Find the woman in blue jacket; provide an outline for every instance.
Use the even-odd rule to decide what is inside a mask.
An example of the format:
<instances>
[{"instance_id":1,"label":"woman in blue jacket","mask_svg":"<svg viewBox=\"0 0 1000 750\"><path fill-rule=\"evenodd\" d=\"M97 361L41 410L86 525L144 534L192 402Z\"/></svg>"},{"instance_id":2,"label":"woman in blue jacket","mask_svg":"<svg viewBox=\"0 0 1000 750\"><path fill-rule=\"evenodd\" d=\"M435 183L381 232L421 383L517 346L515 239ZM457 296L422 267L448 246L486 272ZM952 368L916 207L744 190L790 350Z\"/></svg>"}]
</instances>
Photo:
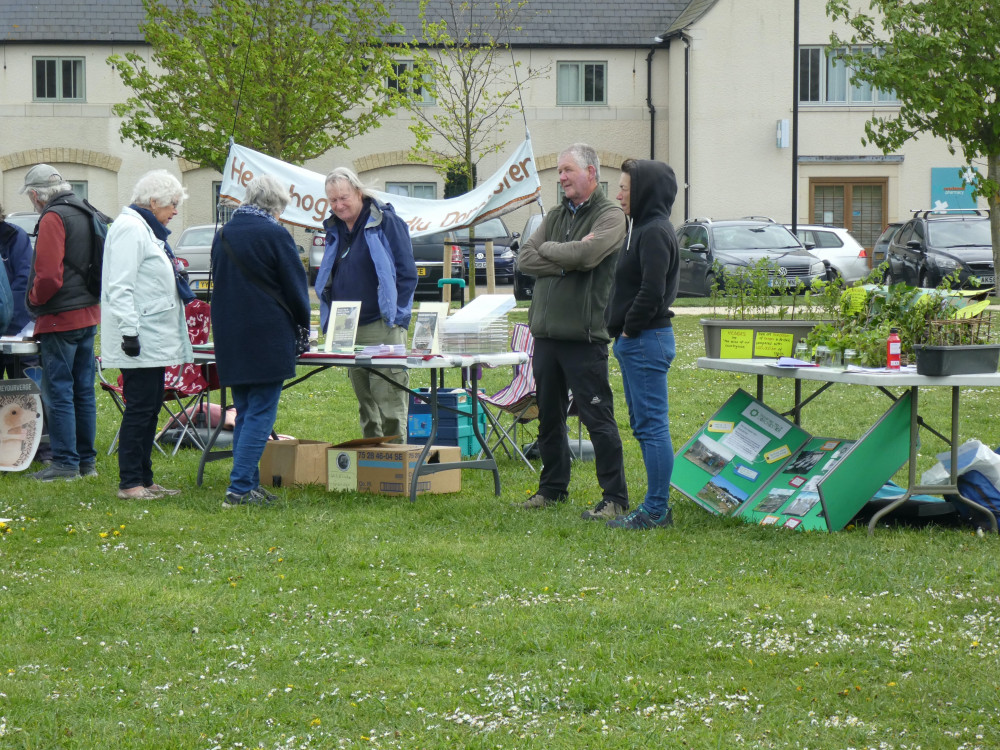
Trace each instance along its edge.
<instances>
[{"instance_id":1,"label":"woman in blue jacket","mask_svg":"<svg viewBox=\"0 0 1000 750\"><path fill-rule=\"evenodd\" d=\"M283 381L295 376L296 360L295 340L298 326L309 327L310 313L307 279L292 236L277 220L290 201L289 190L271 175L260 175L247 184L244 201L216 237L212 249L213 295L211 306L217 369L221 385L229 386L237 413L233 436L233 466L223 508L266 504L275 498L260 487L259 461L275 422Z\"/></svg>"},{"instance_id":2,"label":"woman in blue jacket","mask_svg":"<svg viewBox=\"0 0 1000 750\"><path fill-rule=\"evenodd\" d=\"M358 345L388 344L405 346L417 276L408 226L398 217L391 205L379 203L350 169L336 168L326 177L326 191L332 214L326 221L326 249L319 269L315 288L320 301L320 320L323 330L327 329L331 303L335 301L361 301L361 307L356 341ZM364 437L396 437L395 442L402 442L406 436L408 403L408 372L404 369L382 370L401 387L391 385L380 377L362 369L351 368L350 378L359 403L359 416Z\"/></svg>"}]
</instances>

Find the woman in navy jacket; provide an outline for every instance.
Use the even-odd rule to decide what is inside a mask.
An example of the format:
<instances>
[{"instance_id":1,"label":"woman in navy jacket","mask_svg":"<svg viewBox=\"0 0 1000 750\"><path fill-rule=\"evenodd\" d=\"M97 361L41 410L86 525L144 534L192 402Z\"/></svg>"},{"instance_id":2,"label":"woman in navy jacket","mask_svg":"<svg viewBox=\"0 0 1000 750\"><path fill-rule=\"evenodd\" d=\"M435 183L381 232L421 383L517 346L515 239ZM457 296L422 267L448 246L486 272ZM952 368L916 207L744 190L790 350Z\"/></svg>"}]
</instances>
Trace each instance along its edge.
<instances>
[{"instance_id":1,"label":"woman in navy jacket","mask_svg":"<svg viewBox=\"0 0 1000 750\"><path fill-rule=\"evenodd\" d=\"M310 314L307 280L293 237L277 220L291 199L287 188L271 175L261 175L247 184L244 201L216 237L212 247L213 295L211 305L216 361L220 383L230 388L237 413L233 437L233 466L223 508L265 504L275 498L259 486L259 462L276 417L283 381L295 376L296 358L295 343L297 326L309 326Z\"/></svg>"}]
</instances>

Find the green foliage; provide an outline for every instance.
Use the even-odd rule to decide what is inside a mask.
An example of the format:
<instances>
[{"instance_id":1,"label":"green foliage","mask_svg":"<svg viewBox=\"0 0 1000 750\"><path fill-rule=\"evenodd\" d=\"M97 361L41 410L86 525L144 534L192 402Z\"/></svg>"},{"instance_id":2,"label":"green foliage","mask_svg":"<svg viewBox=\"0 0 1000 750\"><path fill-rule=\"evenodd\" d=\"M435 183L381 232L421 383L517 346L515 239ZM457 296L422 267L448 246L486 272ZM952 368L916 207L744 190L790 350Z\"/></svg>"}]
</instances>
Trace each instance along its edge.
<instances>
[{"instance_id":1,"label":"green foliage","mask_svg":"<svg viewBox=\"0 0 1000 750\"><path fill-rule=\"evenodd\" d=\"M969 165L984 157L987 163L987 175L975 174L975 193L987 199L992 210L991 225L995 267L1000 268L1000 79L1000 30L995 7L980 0L870 0L871 14L856 10L851 0L827 0L827 13L832 19L846 22L849 30L845 35L832 34L831 44L851 51L843 57L854 78L886 91L895 91L900 103L898 115L874 116L865 125L865 140L889 153L920 133L928 133L944 140L953 154L958 143ZM854 49L860 45L870 46L868 50Z\"/></svg>"},{"instance_id":2,"label":"green foliage","mask_svg":"<svg viewBox=\"0 0 1000 750\"><path fill-rule=\"evenodd\" d=\"M140 29L153 50L112 55L107 59L133 94L123 103L115 106L115 114L124 118L120 128L121 135L149 153L181 158L222 171L231 135L239 143L285 161L299 164L373 128L407 98L386 86L393 69L393 50L382 40L403 33L380 0L274 0L266 3L255 0L142 0L147 16Z\"/></svg>"},{"instance_id":3,"label":"green foliage","mask_svg":"<svg viewBox=\"0 0 1000 750\"><path fill-rule=\"evenodd\" d=\"M761 258L733 272L726 273L721 263L715 262L710 298L713 314L731 320L774 319L802 320L831 319L839 301L844 282L838 277L834 281L814 280L808 287L799 279L792 280L778 273L778 265L768 258Z\"/></svg>"}]
</instances>

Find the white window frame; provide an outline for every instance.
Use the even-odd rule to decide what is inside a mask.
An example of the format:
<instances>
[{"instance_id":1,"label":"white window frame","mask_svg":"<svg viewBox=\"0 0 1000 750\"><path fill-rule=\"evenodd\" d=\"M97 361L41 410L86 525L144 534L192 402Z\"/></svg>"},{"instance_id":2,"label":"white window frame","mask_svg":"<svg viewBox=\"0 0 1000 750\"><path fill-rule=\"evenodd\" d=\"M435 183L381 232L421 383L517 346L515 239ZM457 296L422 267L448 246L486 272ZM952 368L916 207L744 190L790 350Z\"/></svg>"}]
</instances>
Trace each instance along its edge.
<instances>
[{"instance_id":1,"label":"white window frame","mask_svg":"<svg viewBox=\"0 0 1000 750\"><path fill-rule=\"evenodd\" d=\"M37 56L32 58L32 86L33 102L86 102L86 71L85 58L76 56ZM54 63L55 96L39 95L39 63ZM64 96L64 67L67 63L78 72L78 77L74 82L76 89L76 96Z\"/></svg>"},{"instance_id":2,"label":"white window frame","mask_svg":"<svg viewBox=\"0 0 1000 750\"><path fill-rule=\"evenodd\" d=\"M862 82L854 85L851 76L851 70L841 58L844 49L825 46L801 46L800 51L800 63L798 92L800 104L823 106L897 106L899 102L894 92L884 92ZM862 52L873 53L873 47L854 47L852 53ZM808 64L803 64L808 56ZM882 54L879 50L873 54ZM806 91L803 98L803 87Z\"/></svg>"},{"instance_id":3,"label":"white window frame","mask_svg":"<svg viewBox=\"0 0 1000 750\"><path fill-rule=\"evenodd\" d=\"M385 185L387 193L415 198L432 199L437 199L437 184L434 182L422 181L387 181ZM431 196L414 195L414 188L425 190L430 187Z\"/></svg>"},{"instance_id":4,"label":"white window frame","mask_svg":"<svg viewBox=\"0 0 1000 750\"><path fill-rule=\"evenodd\" d=\"M436 100L429 85L419 86L417 92L420 96L416 103L421 106L432 106L436 104ZM396 74L403 72L410 72L414 70L414 60L410 59L398 59L394 61L394 66ZM400 90L399 84L397 76L391 76L387 82L387 86L393 89ZM432 76L430 72L424 72L421 79L428 84L432 83Z\"/></svg>"},{"instance_id":5,"label":"white window frame","mask_svg":"<svg viewBox=\"0 0 1000 750\"><path fill-rule=\"evenodd\" d=\"M608 61L592 60L583 60L579 61L557 61L557 106L597 106L608 105ZM597 99L597 91L593 92L588 100L587 81L587 66L593 66L601 71L601 97ZM575 77L575 81L566 80L566 76L571 74Z\"/></svg>"}]
</instances>

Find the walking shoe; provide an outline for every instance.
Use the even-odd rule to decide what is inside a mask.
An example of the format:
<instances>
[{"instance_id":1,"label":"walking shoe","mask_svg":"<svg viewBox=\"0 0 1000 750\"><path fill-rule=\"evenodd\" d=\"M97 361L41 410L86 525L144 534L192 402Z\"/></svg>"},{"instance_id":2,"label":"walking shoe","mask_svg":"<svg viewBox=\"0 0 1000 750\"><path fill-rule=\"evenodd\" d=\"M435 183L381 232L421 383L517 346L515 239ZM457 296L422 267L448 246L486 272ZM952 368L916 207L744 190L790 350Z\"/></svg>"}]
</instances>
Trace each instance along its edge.
<instances>
[{"instance_id":1,"label":"walking shoe","mask_svg":"<svg viewBox=\"0 0 1000 750\"><path fill-rule=\"evenodd\" d=\"M581 515L582 520L612 520L627 512L627 507L609 499L603 499L596 504L593 510L585 510Z\"/></svg>"},{"instance_id":2,"label":"walking shoe","mask_svg":"<svg viewBox=\"0 0 1000 750\"><path fill-rule=\"evenodd\" d=\"M537 493L519 506L524 509L539 509L553 506L559 503L566 501L566 496L556 499L549 498L539 493Z\"/></svg>"},{"instance_id":3,"label":"walking shoe","mask_svg":"<svg viewBox=\"0 0 1000 750\"><path fill-rule=\"evenodd\" d=\"M140 485L129 488L118 490L117 495L118 499L137 500L157 499L159 496L148 491L145 487Z\"/></svg>"},{"instance_id":4,"label":"walking shoe","mask_svg":"<svg viewBox=\"0 0 1000 750\"><path fill-rule=\"evenodd\" d=\"M156 483L154 483L144 488L155 497L175 496L181 494L181 490L177 489L168 489Z\"/></svg>"},{"instance_id":5,"label":"walking shoe","mask_svg":"<svg viewBox=\"0 0 1000 750\"><path fill-rule=\"evenodd\" d=\"M80 475L85 478L94 477L98 477L98 473L95 464L81 464L79 471Z\"/></svg>"},{"instance_id":6,"label":"walking shoe","mask_svg":"<svg viewBox=\"0 0 1000 750\"><path fill-rule=\"evenodd\" d=\"M67 467L54 464L50 464L43 469L30 475L33 479L43 482L49 482L57 480L72 481L80 478L80 473L78 469L74 467Z\"/></svg>"},{"instance_id":7,"label":"walking shoe","mask_svg":"<svg viewBox=\"0 0 1000 750\"><path fill-rule=\"evenodd\" d=\"M265 499L266 502L275 502L279 500L279 496L264 489L263 485L259 485L250 492L254 494Z\"/></svg>"},{"instance_id":8,"label":"walking shoe","mask_svg":"<svg viewBox=\"0 0 1000 750\"><path fill-rule=\"evenodd\" d=\"M642 505L630 513L607 522L606 526L610 528L618 528L632 530L643 530L657 528L664 528L673 526L672 511L668 508L663 515L655 518L648 513Z\"/></svg>"},{"instance_id":9,"label":"walking shoe","mask_svg":"<svg viewBox=\"0 0 1000 750\"><path fill-rule=\"evenodd\" d=\"M257 494L253 490L241 495L227 491L225 498L222 503L222 507L225 509L248 506L267 506L271 501L262 496Z\"/></svg>"}]
</instances>

